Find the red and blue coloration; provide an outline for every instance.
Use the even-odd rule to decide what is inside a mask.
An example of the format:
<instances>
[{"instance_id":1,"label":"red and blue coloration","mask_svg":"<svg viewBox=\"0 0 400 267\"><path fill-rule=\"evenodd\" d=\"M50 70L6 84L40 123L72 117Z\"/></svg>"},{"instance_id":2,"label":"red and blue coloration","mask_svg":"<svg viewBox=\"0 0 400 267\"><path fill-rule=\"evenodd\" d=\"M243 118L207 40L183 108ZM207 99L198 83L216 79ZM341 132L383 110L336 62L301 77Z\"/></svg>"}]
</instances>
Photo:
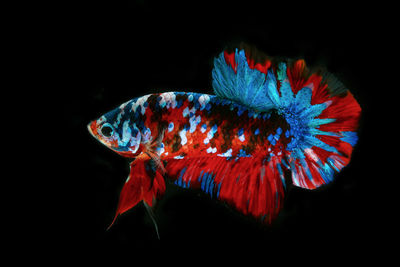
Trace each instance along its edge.
<instances>
[{"instance_id":1,"label":"red and blue coloration","mask_svg":"<svg viewBox=\"0 0 400 267\"><path fill-rule=\"evenodd\" d=\"M314 189L333 180L335 174L349 163L353 148L357 141L356 131L361 109L351 93L333 76L323 71L309 72L303 60L277 62L265 56L259 56L244 49L230 52L225 51L215 59L212 74L214 95L180 92L170 92L146 95L129 101L89 124L89 130L95 138L122 156L132 158L130 174L122 190L115 218L143 200L147 206L152 206L157 198L163 195L165 188L165 178L184 188L200 189L212 197L230 204L242 213L251 215L265 222L271 222L278 214L283 204L285 190L289 179L298 187Z\"/></svg>"}]
</instances>

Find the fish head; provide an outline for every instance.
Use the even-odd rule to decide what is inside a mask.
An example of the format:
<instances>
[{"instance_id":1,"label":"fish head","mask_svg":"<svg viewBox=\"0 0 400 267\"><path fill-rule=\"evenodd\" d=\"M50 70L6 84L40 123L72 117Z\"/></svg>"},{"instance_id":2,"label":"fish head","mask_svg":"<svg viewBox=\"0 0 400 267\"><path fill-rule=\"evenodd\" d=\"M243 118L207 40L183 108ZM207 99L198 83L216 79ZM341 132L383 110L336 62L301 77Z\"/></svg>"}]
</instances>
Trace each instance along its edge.
<instances>
[{"instance_id":1,"label":"fish head","mask_svg":"<svg viewBox=\"0 0 400 267\"><path fill-rule=\"evenodd\" d=\"M124 116L124 112L120 107L105 114L96 120L89 123L87 127L92 136L96 138L98 141L112 150L125 157L134 157L138 155L140 151L141 137L141 133L134 122L131 122L128 116Z\"/></svg>"}]
</instances>

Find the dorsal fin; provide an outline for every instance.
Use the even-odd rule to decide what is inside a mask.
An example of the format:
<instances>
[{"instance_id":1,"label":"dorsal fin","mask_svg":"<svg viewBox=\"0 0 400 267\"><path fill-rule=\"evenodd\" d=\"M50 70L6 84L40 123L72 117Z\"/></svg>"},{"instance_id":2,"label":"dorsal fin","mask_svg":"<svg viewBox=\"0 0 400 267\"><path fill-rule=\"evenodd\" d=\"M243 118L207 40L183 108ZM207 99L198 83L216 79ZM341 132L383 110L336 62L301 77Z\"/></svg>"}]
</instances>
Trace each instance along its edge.
<instances>
[{"instance_id":1,"label":"dorsal fin","mask_svg":"<svg viewBox=\"0 0 400 267\"><path fill-rule=\"evenodd\" d=\"M247 56L245 50L236 49L235 51L231 53L227 51L222 52L214 61L214 68L212 72L213 81L212 84L216 95L222 98L226 98L258 111L266 111L274 107L274 105L268 96L267 92L269 84L273 83L270 79L275 79L273 75L268 75L270 72L271 61L264 56L264 62L256 60L249 56ZM256 53L252 51L253 55Z\"/></svg>"},{"instance_id":2,"label":"dorsal fin","mask_svg":"<svg viewBox=\"0 0 400 267\"><path fill-rule=\"evenodd\" d=\"M242 42L238 45L229 47L225 49L224 54L225 60L233 66L235 62L235 53L238 48L239 51L244 50L248 65L252 69L256 69L262 73L267 74L268 69L271 67L272 59L263 52L252 45Z\"/></svg>"}]
</instances>

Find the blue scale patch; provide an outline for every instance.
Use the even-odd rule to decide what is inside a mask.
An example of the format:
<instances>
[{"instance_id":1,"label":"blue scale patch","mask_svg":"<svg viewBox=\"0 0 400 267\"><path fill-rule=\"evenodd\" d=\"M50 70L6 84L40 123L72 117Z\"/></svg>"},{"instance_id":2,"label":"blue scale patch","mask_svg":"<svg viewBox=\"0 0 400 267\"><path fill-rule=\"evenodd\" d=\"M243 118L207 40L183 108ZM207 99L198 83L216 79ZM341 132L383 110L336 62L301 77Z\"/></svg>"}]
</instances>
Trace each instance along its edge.
<instances>
[{"instance_id":1,"label":"blue scale patch","mask_svg":"<svg viewBox=\"0 0 400 267\"><path fill-rule=\"evenodd\" d=\"M286 130L285 135L286 138L289 138L290 134L290 130Z\"/></svg>"},{"instance_id":2,"label":"blue scale patch","mask_svg":"<svg viewBox=\"0 0 400 267\"><path fill-rule=\"evenodd\" d=\"M174 128L174 123L172 122L170 122L168 126L168 132L171 132Z\"/></svg>"},{"instance_id":3,"label":"blue scale patch","mask_svg":"<svg viewBox=\"0 0 400 267\"><path fill-rule=\"evenodd\" d=\"M250 154L246 154L246 152L242 149L240 149L240 150L236 155L235 161L237 161L239 158L244 157L252 157L252 155Z\"/></svg>"},{"instance_id":4,"label":"blue scale patch","mask_svg":"<svg viewBox=\"0 0 400 267\"><path fill-rule=\"evenodd\" d=\"M214 133L216 133L218 128L217 124L214 124L211 129L209 133L211 137L210 136L210 140L212 137L213 139Z\"/></svg>"},{"instance_id":5,"label":"blue scale patch","mask_svg":"<svg viewBox=\"0 0 400 267\"><path fill-rule=\"evenodd\" d=\"M178 100L177 103L176 108L178 108L178 109L182 106L183 102L182 99Z\"/></svg>"},{"instance_id":6,"label":"blue scale patch","mask_svg":"<svg viewBox=\"0 0 400 267\"><path fill-rule=\"evenodd\" d=\"M242 106L237 105L237 110L238 108L237 115L240 116L244 113L244 111L248 110L246 109Z\"/></svg>"},{"instance_id":7,"label":"blue scale patch","mask_svg":"<svg viewBox=\"0 0 400 267\"><path fill-rule=\"evenodd\" d=\"M201 132L204 133L205 132L207 128L207 124L204 123L201 127Z\"/></svg>"}]
</instances>

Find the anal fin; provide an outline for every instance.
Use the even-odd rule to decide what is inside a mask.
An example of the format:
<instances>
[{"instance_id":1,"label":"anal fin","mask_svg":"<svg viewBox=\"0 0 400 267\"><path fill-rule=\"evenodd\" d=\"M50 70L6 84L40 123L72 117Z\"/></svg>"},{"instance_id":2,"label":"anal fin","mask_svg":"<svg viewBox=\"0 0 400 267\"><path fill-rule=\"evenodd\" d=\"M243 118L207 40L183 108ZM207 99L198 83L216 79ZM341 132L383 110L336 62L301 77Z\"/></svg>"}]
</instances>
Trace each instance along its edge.
<instances>
[{"instance_id":1,"label":"anal fin","mask_svg":"<svg viewBox=\"0 0 400 267\"><path fill-rule=\"evenodd\" d=\"M275 157L270 158L263 156L255 157L250 157L233 158L217 157L196 157L170 160L166 165L166 170L169 178L174 181L179 186L185 188L200 189L212 197L225 202L231 205L244 214L248 214L260 219L264 222L271 222L277 215L280 209L283 205L284 189L284 176L280 162L281 158Z\"/></svg>"}]
</instances>

